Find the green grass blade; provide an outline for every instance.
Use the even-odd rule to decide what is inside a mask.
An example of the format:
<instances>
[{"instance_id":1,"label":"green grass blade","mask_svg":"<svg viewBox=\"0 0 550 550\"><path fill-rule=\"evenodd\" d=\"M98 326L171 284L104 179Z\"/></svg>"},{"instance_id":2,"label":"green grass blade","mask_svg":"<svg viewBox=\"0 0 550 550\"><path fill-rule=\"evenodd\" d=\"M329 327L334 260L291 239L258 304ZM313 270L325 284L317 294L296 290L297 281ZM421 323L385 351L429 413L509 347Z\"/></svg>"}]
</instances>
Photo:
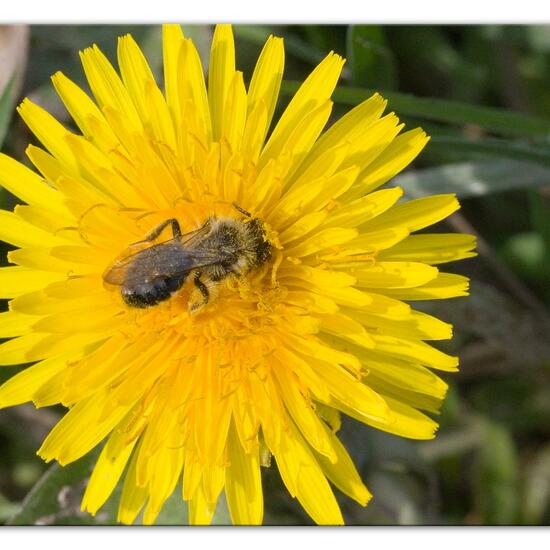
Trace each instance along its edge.
<instances>
[{"instance_id":1,"label":"green grass blade","mask_svg":"<svg viewBox=\"0 0 550 550\"><path fill-rule=\"evenodd\" d=\"M400 175L393 179L392 183L403 188L409 196L420 197L440 193L456 193L459 198L467 198L486 195L518 189L529 189L550 184L550 168L543 167L536 163L500 158L466 162L452 163L441 166L411 171Z\"/></svg>"},{"instance_id":2,"label":"green grass blade","mask_svg":"<svg viewBox=\"0 0 550 550\"><path fill-rule=\"evenodd\" d=\"M550 119L537 116L531 116L504 109L489 107L483 107L460 102L429 98L423 98L401 93L379 91L388 99L390 108L400 115L407 115L429 120L444 122L450 124L473 124L504 135L533 135L550 133ZM348 105L357 105L379 90L347 87L340 87L334 92L332 97L335 102ZM290 95L296 92L301 83L293 81L284 81L281 90L283 94Z\"/></svg>"},{"instance_id":3,"label":"green grass blade","mask_svg":"<svg viewBox=\"0 0 550 550\"><path fill-rule=\"evenodd\" d=\"M85 479L89 477L94 462L99 452L95 450L77 461L65 467L61 467L57 463L53 464L37 482L24 500L20 508L6 524L11 525L45 525L92 524L97 523L91 515L80 511L80 500L82 496L85 484Z\"/></svg>"},{"instance_id":4,"label":"green grass blade","mask_svg":"<svg viewBox=\"0 0 550 550\"><path fill-rule=\"evenodd\" d=\"M95 516L81 510L80 505L86 484L99 454L99 449L95 449L80 459L64 467L54 463L37 482L18 509L8 521L7 525L117 525L117 514L122 486L122 479L106 503ZM180 483L178 484L173 493L166 501L155 523L159 525L188 525L188 504L182 500ZM224 494L221 493L212 521L212 525L230 525L231 521ZM139 525L142 520L141 513L134 523Z\"/></svg>"},{"instance_id":5,"label":"green grass blade","mask_svg":"<svg viewBox=\"0 0 550 550\"><path fill-rule=\"evenodd\" d=\"M545 166L550 167L550 148L527 143L500 139L484 138L486 139L469 139L461 136L441 135L436 136L432 136L429 146L431 151L436 151L451 152L454 154L462 154L471 158L472 155L481 156L504 157L510 159L535 162Z\"/></svg>"},{"instance_id":6,"label":"green grass blade","mask_svg":"<svg viewBox=\"0 0 550 550\"><path fill-rule=\"evenodd\" d=\"M2 146L9 127L13 112L12 104L13 98L14 84L15 80L13 75L8 82L0 98L0 150Z\"/></svg>"},{"instance_id":7,"label":"green grass blade","mask_svg":"<svg viewBox=\"0 0 550 550\"><path fill-rule=\"evenodd\" d=\"M380 87L386 89L393 89L396 84L397 76L393 52L388 48L383 26L378 25L353 25L347 28L347 55L351 76L352 85L359 86L368 85Z\"/></svg>"}]
</instances>

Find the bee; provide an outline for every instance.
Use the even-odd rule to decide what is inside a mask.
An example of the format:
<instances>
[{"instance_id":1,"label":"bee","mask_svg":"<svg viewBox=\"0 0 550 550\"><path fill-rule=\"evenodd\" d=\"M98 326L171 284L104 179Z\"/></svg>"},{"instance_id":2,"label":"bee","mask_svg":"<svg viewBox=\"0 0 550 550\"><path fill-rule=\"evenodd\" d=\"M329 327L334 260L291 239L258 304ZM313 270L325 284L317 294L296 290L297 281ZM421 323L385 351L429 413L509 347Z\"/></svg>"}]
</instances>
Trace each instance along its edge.
<instances>
[{"instance_id":1,"label":"bee","mask_svg":"<svg viewBox=\"0 0 550 550\"><path fill-rule=\"evenodd\" d=\"M104 273L103 278L106 283L120 286L121 296L127 305L137 308L146 308L154 306L166 300L179 291L188 279L192 279L194 285L200 292L201 299L189 304L188 308L191 313L209 303L211 288L231 275L241 276L266 263L271 258L271 246L267 239L260 219L251 217L249 213L234 205L246 218L240 220L229 217L210 216L201 227L191 232L182 234L179 222L174 218L168 219L152 230L143 240L130 246L136 246L156 240L167 226L171 226L172 238L134 253L116 262Z\"/></svg>"}]
</instances>

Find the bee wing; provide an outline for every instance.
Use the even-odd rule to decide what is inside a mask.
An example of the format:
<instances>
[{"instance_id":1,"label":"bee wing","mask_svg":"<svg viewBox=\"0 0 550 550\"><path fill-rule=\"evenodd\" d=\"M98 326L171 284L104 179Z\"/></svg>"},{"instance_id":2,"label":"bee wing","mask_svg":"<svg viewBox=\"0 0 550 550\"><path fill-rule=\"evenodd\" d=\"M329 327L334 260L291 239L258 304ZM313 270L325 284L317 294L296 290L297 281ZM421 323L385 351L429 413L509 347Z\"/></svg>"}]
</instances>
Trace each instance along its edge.
<instances>
[{"instance_id":1,"label":"bee wing","mask_svg":"<svg viewBox=\"0 0 550 550\"><path fill-rule=\"evenodd\" d=\"M117 261L107 270L103 274L103 280L108 283L116 285L122 285L126 279L126 273L129 266L134 260L135 256L141 252L137 252L128 256Z\"/></svg>"},{"instance_id":2,"label":"bee wing","mask_svg":"<svg viewBox=\"0 0 550 550\"><path fill-rule=\"evenodd\" d=\"M164 270L168 272L172 275L183 275L195 269L199 269L208 266L228 261L231 258L226 254L213 252L197 249L180 248L176 254L169 254L169 258L163 258L158 264L163 266ZM159 277L164 276L160 272Z\"/></svg>"},{"instance_id":3,"label":"bee wing","mask_svg":"<svg viewBox=\"0 0 550 550\"><path fill-rule=\"evenodd\" d=\"M195 269L199 269L211 265L231 261L231 256L218 252L212 252L199 249L187 248L178 243L173 245L168 244L158 245L142 251L138 254L147 254L147 258L138 261L145 262L151 266L151 271L156 272L150 277L154 279L184 275ZM136 253L120 260L104 273L103 278L105 282L116 285L141 283L144 273L140 270L127 270L135 260Z\"/></svg>"},{"instance_id":4,"label":"bee wing","mask_svg":"<svg viewBox=\"0 0 550 550\"><path fill-rule=\"evenodd\" d=\"M171 276L183 275L197 269L229 260L229 256L218 253L214 254L205 251L180 248L176 256L170 253L170 257L160 257L167 251L160 248L155 250L159 254L159 261L156 261L155 254L150 258L151 264L161 269ZM138 272L133 273L128 271L128 267L133 263L135 254L121 260L115 263L109 270L104 273L103 278L105 282L116 285L129 284L129 285L141 282L142 274ZM162 278L166 276L161 272L151 279Z\"/></svg>"},{"instance_id":5,"label":"bee wing","mask_svg":"<svg viewBox=\"0 0 550 550\"><path fill-rule=\"evenodd\" d=\"M135 252L130 253L116 261L104 272L103 277L105 282L116 285L121 285L126 282L131 283L131 276L128 280L127 273L128 267L134 262L137 256L149 250L161 251L163 246L173 242L186 247L193 247L196 241L200 238L207 234L210 228L209 224L205 223L204 225L197 229L182 235L178 238L172 238L147 248L142 248ZM201 266L194 263L208 260L199 251L196 259L194 261L189 249L189 256L181 252L177 253L181 263L177 268L177 273L182 273ZM154 262L155 258L155 252L151 253L151 261ZM142 244L141 241L129 247ZM216 263L215 260L210 263ZM203 266L209 264L202 264Z\"/></svg>"}]
</instances>

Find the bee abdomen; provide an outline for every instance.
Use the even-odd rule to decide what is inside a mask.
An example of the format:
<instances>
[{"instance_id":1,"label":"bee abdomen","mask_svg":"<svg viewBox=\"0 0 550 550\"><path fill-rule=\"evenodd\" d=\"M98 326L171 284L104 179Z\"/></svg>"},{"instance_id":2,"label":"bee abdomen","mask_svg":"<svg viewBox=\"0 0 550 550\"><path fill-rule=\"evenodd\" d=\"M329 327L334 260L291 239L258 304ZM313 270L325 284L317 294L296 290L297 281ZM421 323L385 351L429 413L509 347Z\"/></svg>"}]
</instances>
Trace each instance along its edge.
<instances>
[{"instance_id":1,"label":"bee abdomen","mask_svg":"<svg viewBox=\"0 0 550 550\"><path fill-rule=\"evenodd\" d=\"M179 275L163 279L159 279L149 282L144 282L129 286L123 286L121 290L121 294L125 303L131 307L144 308L156 305L170 298L173 293L179 290L185 281L186 275Z\"/></svg>"}]
</instances>

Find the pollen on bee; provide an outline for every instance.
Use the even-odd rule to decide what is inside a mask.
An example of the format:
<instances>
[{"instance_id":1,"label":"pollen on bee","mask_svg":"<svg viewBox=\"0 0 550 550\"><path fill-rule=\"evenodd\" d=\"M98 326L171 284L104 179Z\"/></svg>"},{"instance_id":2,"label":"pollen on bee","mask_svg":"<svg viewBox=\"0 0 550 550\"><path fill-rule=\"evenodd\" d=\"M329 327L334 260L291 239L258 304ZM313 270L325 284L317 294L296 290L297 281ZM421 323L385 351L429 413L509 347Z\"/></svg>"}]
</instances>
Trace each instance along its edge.
<instances>
[{"instance_id":1,"label":"pollen on bee","mask_svg":"<svg viewBox=\"0 0 550 550\"><path fill-rule=\"evenodd\" d=\"M262 222L263 234L263 240L268 243L273 247L279 250L284 249L280 242L279 237L279 232L275 230L266 222Z\"/></svg>"}]
</instances>

